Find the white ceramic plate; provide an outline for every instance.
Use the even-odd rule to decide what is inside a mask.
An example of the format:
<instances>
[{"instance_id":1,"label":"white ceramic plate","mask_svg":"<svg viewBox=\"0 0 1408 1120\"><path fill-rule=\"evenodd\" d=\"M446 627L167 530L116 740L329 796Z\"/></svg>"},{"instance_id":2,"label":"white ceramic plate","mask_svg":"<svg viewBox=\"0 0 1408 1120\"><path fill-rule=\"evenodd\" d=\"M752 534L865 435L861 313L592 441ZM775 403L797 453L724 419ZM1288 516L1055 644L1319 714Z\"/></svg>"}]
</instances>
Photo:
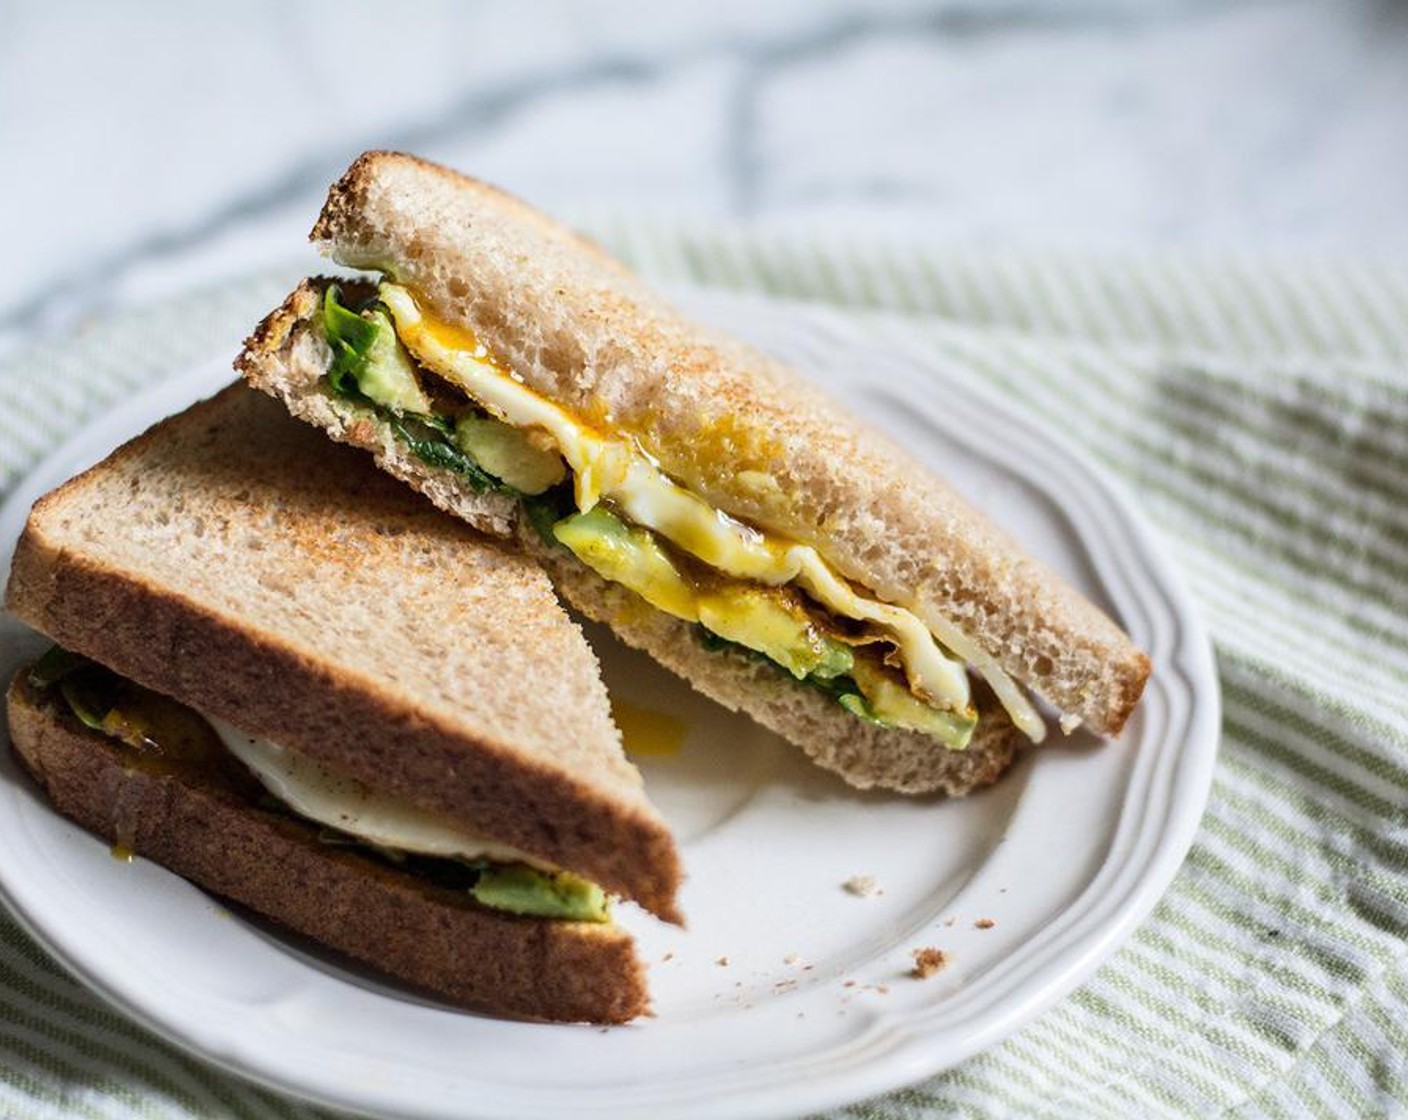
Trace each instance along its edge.
<instances>
[{"instance_id":1,"label":"white ceramic plate","mask_svg":"<svg viewBox=\"0 0 1408 1120\"><path fill-rule=\"evenodd\" d=\"M673 930L628 907L618 908L649 963L657 1017L613 1030L507 1022L449 1011L340 968L146 862L117 863L104 845L53 814L5 751L0 766L0 887L17 918L80 978L154 1031L228 1069L289 1092L343 1108L412 1117L760 1117L798 1114L877 1094L950 1067L1010 1034L1086 979L1153 907L1187 852L1210 787L1220 704L1209 644L1188 597L1130 503L1086 463L1018 414L952 389L950 374L923 359L876 352L874 342L824 314L734 298L691 296L689 306L794 362L897 436L1123 622L1157 665L1140 709L1119 741L1102 744L1079 736L1034 753L993 789L958 803L857 793L801 761L799 751L697 697L650 663L603 638L598 644L614 694L685 719L689 733L678 754L641 759L651 794L675 829L690 876L681 900L691 928ZM223 357L155 389L95 422L28 477L0 515L0 564L4 565L32 500L137 431L230 379ZM6 673L40 644L9 621L0 636L0 668ZM925 982L907 976L914 948L941 947L951 963ZM868 875L882 892L860 898L841 884Z\"/></svg>"}]
</instances>

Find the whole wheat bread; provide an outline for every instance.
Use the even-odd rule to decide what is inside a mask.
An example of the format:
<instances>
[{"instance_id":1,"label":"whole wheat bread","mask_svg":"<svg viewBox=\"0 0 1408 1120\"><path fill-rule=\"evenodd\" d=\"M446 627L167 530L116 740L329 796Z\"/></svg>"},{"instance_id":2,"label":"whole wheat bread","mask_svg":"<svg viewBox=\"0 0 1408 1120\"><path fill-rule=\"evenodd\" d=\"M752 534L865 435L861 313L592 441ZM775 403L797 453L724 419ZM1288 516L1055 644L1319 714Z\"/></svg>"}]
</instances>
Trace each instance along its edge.
<instances>
[{"instance_id":1,"label":"whole wheat bread","mask_svg":"<svg viewBox=\"0 0 1408 1120\"><path fill-rule=\"evenodd\" d=\"M543 572L518 552L484 539L378 472L366 456L333 445L266 397L239 384L163 423L37 503L16 550L6 601L16 616L57 641L158 692L323 761L371 786L458 820L469 828L584 876L675 921L680 865L668 827L645 798L639 772L625 759L596 663L580 630L562 611Z\"/></svg>"},{"instance_id":2,"label":"whole wheat bread","mask_svg":"<svg viewBox=\"0 0 1408 1120\"><path fill-rule=\"evenodd\" d=\"M885 599L950 620L1034 691L1101 734L1117 734L1136 703L1150 668L1148 659L1110 619L1056 574L1032 558L925 467L884 437L862 426L817 388L774 359L685 320L596 247L501 191L445 168L399 153L371 152L361 156L332 188L311 236L323 251L348 267L385 271L414 292L443 321L470 329L495 357L533 388L577 414L631 434L673 477L718 507L746 521L816 547L842 574Z\"/></svg>"},{"instance_id":3,"label":"whole wheat bread","mask_svg":"<svg viewBox=\"0 0 1408 1120\"><path fill-rule=\"evenodd\" d=\"M11 740L20 759L62 813L111 842L124 845L214 893L233 900L415 988L457 1005L536 1018L573 1021L623 1022L647 1011L646 981L629 935L614 925L521 918L477 906L463 892L442 887L355 849L322 843L316 826L257 806L217 773L151 773L133 766L128 749L78 723L50 693L37 693L20 672L10 686L7 706Z\"/></svg>"}]
</instances>

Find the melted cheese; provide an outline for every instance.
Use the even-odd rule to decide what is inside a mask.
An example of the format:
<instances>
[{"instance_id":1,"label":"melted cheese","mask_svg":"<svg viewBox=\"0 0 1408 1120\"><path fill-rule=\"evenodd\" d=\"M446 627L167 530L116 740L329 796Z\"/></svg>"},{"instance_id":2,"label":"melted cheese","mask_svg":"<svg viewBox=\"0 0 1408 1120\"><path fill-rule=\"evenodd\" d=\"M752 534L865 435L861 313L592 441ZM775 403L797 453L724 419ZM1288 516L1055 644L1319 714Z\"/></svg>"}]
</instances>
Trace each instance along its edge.
<instances>
[{"instance_id":1,"label":"melted cheese","mask_svg":"<svg viewBox=\"0 0 1408 1120\"><path fill-rule=\"evenodd\" d=\"M396 851L467 860L485 859L505 863L524 863L547 870L552 868L516 849L470 833L445 818L368 787L353 778L333 772L315 760L264 739L247 734L208 714L205 718L228 749L248 767L271 795L302 817L349 834L373 846Z\"/></svg>"},{"instance_id":2,"label":"melted cheese","mask_svg":"<svg viewBox=\"0 0 1408 1120\"><path fill-rule=\"evenodd\" d=\"M607 497L637 524L657 532L678 547L727 575L777 586L794 582L834 615L875 624L895 643L908 683L915 694L935 707L958 712L971 708L970 687L964 663L948 656L936 644L932 617L928 626L910 610L861 595L833 571L814 548L774 537L739 522L673 482L631 441L599 432L540 395L494 361L473 333L426 317L409 290L385 281L379 293L394 317L398 337L421 363L459 388L496 417L516 427L546 431L573 472L576 502L583 512ZM1045 726L1010 677L952 625L941 622L940 639L987 678L1019 728L1036 741L1045 736Z\"/></svg>"}]
</instances>

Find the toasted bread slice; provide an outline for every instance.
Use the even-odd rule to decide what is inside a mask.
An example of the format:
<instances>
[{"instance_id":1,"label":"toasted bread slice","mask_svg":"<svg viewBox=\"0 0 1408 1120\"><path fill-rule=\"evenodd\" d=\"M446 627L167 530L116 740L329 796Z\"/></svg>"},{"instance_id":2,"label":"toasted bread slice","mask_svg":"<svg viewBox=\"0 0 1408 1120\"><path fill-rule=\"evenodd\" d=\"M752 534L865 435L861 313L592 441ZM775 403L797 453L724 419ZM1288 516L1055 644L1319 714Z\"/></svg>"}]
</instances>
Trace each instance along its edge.
<instances>
[{"instance_id":1,"label":"toasted bread slice","mask_svg":"<svg viewBox=\"0 0 1408 1120\"><path fill-rule=\"evenodd\" d=\"M1116 735L1137 702L1150 669L1149 660L1109 618L1055 573L1033 559L943 482L889 440L864 427L820 390L775 360L685 320L595 247L524 204L480 182L410 156L375 151L361 156L333 187L311 237L341 265L388 272L440 322L472 331L484 348L528 386L581 418L608 418L612 428L633 438L669 475L716 507L753 525L816 548L839 573L885 600L906 605L932 627L945 619L1030 689L1101 734Z\"/></svg>"},{"instance_id":2,"label":"toasted bread slice","mask_svg":"<svg viewBox=\"0 0 1408 1120\"><path fill-rule=\"evenodd\" d=\"M674 921L680 866L670 831L645 797L639 772L625 759L596 663L578 627L559 609L545 574L519 553L484 539L375 470L366 456L333 445L264 396L239 384L163 423L37 503L16 550L7 595L9 609L52 639L141 684L312 757L377 789L459 821L465 828L577 873Z\"/></svg>"},{"instance_id":3,"label":"toasted bread slice","mask_svg":"<svg viewBox=\"0 0 1408 1120\"><path fill-rule=\"evenodd\" d=\"M615 1023L628 1020L648 1010L645 976L628 934L611 924L521 918L475 905L464 891L442 887L355 848L328 845L320 840L318 826L260 806L237 783L218 770L164 768L150 771L134 765L131 750L81 725L51 693L36 692L22 670L9 687L7 708L11 739L18 757L62 813L113 844L120 843L214 893L230 899L412 987L456 1005L540 1019Z\"/></svg>"}]
</instances>

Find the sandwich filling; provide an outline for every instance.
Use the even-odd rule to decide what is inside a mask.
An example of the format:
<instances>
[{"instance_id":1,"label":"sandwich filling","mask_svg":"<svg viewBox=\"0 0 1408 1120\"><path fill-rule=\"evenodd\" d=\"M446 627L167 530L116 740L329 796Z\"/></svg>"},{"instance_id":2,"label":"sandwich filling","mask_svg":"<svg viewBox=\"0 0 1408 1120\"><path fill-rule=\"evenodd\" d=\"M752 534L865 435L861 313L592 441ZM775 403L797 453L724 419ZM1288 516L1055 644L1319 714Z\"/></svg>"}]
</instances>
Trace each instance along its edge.
<instances>
[{"instance_id":1,"label":"sandwich filling","mask_svg":"<svg viewBox=\"0 0 1408 1120\"><path fill-rule=\"evenodd\" d=\"M481 906L526 916L600 922L609 921L606 897L600 887L506 845L473 834L452 821L370 787L307 756L243 732L217 718L201 714L78 655L55 646L30 669L29 681L37 690L56 692L70 714L85 726L123 745L134 768L168 775L187 770L218 774L228 787L246 796L260 809L292 816L316 828L321 843L357 848L441 886L462 887Z\"/></svg>"},{"instance_id":2,"label":"sandwich filling","mask_svg":"<svg viewBox=\"0 0 1408 1120\"><path fill-rule=\"evenodd\" d=\"M337 288L328 288L321 311L322 330L334 354L328 377L333 391L368 405L423 462L459 473L480 491L493 488L516 493L545 542L563 546L601 577L625 587L657 609L696 625L710 647L739 647L766 658L801 682L820 688L857 717L877 724L925 733L952 750L965 749L977 725L968 666L986 680L1017 726L1035 741L1045 736L1044 725L1024 693L993 659L943 619L924 621L901 605L881 601L839 576L816 549L745 524L673 481L632 438L590 425L532 390L490 355L471 332L429 318L411 291L386 280L374 300L358 308L343 306Z\"/></svg>"}]
</instances>

